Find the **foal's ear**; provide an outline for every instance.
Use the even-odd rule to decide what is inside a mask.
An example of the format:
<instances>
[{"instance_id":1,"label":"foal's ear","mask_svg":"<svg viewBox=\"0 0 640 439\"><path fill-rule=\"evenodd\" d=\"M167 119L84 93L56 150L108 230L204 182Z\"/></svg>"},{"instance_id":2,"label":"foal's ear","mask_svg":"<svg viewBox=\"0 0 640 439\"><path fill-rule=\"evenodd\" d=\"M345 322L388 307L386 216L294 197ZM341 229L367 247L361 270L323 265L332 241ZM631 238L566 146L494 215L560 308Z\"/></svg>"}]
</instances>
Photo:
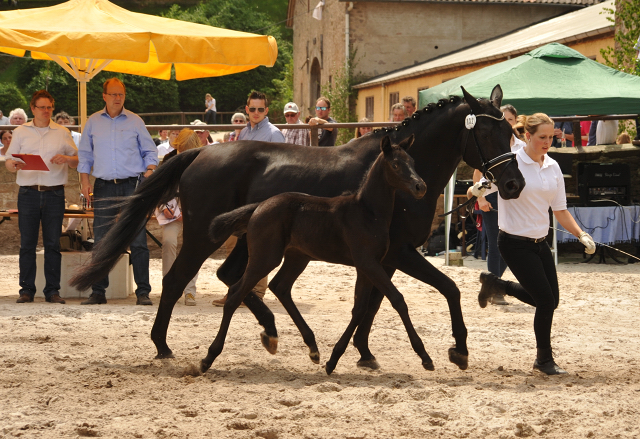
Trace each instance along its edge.
<instances>
[{"instance_id":1,"label":"foal's ear","mask_svg":"<svg viewBox=\"0 0 640 439\"><path fill-rule=\"evenodd\" d=\"M465 101L470 107L473 113L478 114L482 114L483 111L481 106L477 99L470 94L461 86L461 87Z\"/></svg>"},{"instance_id":2,"label":"foal's ear","mask_svg":"<svg viewBox=\"0 0 640 439\"><path fill-rule=\"evenodd\" d=\"M415 135L413 133L411 136L401 141L398 145L400 147L406 151L408 151L411 147L413 144L415 139Z\"/></svg>"},{"instance_id":3,"label":"foal's ear","mask_svg":"<svg viewBox=\"0 0 640 439\"><path fill-rule=\"evenodd\" d=\"M380 147L382 152L386 155L388 155L392 153L392 147L391 142L389 136L384 136L381 141L381 143Z\"/></svg>"},{"instance_id":4,"label":"foal's ear","mask_svg":"<svg viewBox=\"0 0 640 439\"><path fill-rule=\"evenodd\" d=\"M501 103L503 98L503 92L499 84L497 85L496 85L492 91L490 99L492 103L495 107L499 109L501 107Z\"/></svg>"}]
</instances>

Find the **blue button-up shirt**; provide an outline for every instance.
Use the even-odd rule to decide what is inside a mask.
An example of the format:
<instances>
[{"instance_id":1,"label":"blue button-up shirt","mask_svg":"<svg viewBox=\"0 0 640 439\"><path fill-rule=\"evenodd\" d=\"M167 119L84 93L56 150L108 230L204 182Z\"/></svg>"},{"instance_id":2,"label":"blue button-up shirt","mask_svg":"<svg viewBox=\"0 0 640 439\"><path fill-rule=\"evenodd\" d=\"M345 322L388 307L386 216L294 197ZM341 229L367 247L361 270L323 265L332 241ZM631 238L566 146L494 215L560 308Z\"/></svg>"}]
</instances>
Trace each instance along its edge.
<instances>
[{"instance_id":1,"label":"blue button-up shirt","mask_svg":"<svg viewBox=\"0 0 640 439\"><path fill-rule=\"evenodd\" d=\"M124 108L120 114L114 118L109 115L105 108L89 117L83 131L78 152L79 159L78 172L89 174L93 168L92 174L97 178L108 180L127 178L137 176L145 171L149 165L158 165L158 159L157 148L140 117Z\"/></svg>"},{"instance_id":2,"label":"blue button-up shirt","mask_svg":"<svg viewBox=\"0 0 640 439\"><path fill-rule=\"evenodd\" d=\"M238 137L238 140L253 140L271 142L276 142L285 143L285 137L279 129L269 122L268 116L266 117L252 129L250 122L241 132Z\"/></svg>"}]
</instances>

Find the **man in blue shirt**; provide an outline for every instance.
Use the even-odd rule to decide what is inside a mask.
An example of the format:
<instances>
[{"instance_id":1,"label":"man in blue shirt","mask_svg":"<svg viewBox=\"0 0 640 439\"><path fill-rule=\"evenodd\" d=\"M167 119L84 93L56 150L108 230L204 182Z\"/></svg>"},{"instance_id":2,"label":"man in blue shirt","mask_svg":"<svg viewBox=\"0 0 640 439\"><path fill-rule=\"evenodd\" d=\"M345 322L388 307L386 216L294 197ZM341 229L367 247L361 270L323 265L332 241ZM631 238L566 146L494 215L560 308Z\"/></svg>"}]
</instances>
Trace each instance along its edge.
<instances>
[{"instance_id":1,"label":"man in blue shirt","mask_svg":"<svg viewBox=\"0 0 640 439\"><path fill-rule=\"evenodd\" d=\"M268 112L268 101L266 96L263 92L252 91L247 101L245 110L249 117L249 122L246 127L242 129L237 140L250 140L285 143L285 138L281 131L270 122L267 116ZM253 291L261 300L264 296L268 285L268 276L264 278L254 287ZM228 295L225 295L222 299L218 299L211 302L215 306L224 306ZM236 242L232 242L226 247L229 252L234 248Z\"/></svg>"},{"instance_id":2,"label":"man in blue shirt","mask_svg":"<svg viewBox=\"0 0 640 439\"><path fill-rule=\"evenodd\" d=\"M81 177L82 193L87 201L92 192L89 176L90 171L96 179L93 190L94 202L94 234L96 243L105 236L119 213L118 199L133 194L140 179L149 177L157 167L158 161L157 149L141 118L133 113L124 109L125 93L125 86L118 78L110 78L103 84L103 98L106 104L104 109L90 116L83 130L78 154L79 158L78 171ZM149 281L149 251L147 246L144 228L130 245L134 277L137 286L136 293L138 305L152 305L149 295L151 288ZM86 305L106 303L105 291L109 284L108 276L92 286L91 296L81 304Z\"/></svg>"},{"instance_id":3,"label":"man in blue shirt","mask_svg":"<svg viewBox=\"0 0 640 439\"><path fill-rule=\"evenodd\" d=\"M249 117L249 124L239 133L238 140L252 140L272 142L278 142L285 143L285 138L281 131L269 122L267 115L269 110L267 96L261 92L253 91L248 98L245 110Z\"/></svg>"}]
</instances>

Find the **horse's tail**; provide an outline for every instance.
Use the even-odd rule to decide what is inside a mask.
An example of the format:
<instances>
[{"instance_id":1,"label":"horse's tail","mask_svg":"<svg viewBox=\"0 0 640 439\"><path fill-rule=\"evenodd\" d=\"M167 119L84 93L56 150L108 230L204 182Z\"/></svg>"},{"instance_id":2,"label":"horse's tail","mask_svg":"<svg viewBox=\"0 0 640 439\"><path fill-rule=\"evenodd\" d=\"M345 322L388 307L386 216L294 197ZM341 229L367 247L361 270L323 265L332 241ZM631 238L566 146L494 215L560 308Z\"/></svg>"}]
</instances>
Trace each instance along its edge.
<instances>
[{"instance_id":1,"label":"horse's tail","mask_svg":"<svg viewBox=\"0 0 640 439\"><path fill-rule=\"evenodd\" d=\"M229 212L216 216L212 221L209 230L209 235L213 241L220 241L227 238L232 235L241 235L247 230L247 226L252 215L259 205L261 203L255 203L253 204L249 204Z\"/></svg>"},{"instance_id":2,"label":"horse's tail","mask_svg":"<svg viewBox=\"0 0 640 439\"><path fill-rule=\"evenodd\" d=\"M122 209L117 221L94 248L90 262L82 267L80 271L68 283L81 291L89 289L94 283L107 276L118 260L137 235L145 226L147 221L156 207L167 202L175 197L182 174L201 152L203 148L197 148L177 155L158 168L149 178L145 180L127 200L122 203Z\"/></svg>"}]
</instances>

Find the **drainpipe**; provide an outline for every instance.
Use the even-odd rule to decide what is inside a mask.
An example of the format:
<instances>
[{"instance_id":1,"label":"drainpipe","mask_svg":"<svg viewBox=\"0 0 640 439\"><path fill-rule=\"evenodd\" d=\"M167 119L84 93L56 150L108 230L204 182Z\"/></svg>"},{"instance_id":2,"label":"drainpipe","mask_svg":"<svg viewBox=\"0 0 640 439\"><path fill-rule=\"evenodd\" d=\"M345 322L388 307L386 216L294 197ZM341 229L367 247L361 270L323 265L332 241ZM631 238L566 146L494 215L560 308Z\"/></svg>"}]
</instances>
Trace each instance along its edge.
<instances>
[{"instance_id":1,"label":"drainpipe","mask_svg":"<svg viewBox=\"0 0 640 439\"><path fill-rule=\"evenodd\" d=\"M349 53L350 45L349 47L350 30L350 26L349 13L353 8L353 2L350 2L345 11L345 66L347 66L349 61Z\"/></svg>"}]
</instances>

